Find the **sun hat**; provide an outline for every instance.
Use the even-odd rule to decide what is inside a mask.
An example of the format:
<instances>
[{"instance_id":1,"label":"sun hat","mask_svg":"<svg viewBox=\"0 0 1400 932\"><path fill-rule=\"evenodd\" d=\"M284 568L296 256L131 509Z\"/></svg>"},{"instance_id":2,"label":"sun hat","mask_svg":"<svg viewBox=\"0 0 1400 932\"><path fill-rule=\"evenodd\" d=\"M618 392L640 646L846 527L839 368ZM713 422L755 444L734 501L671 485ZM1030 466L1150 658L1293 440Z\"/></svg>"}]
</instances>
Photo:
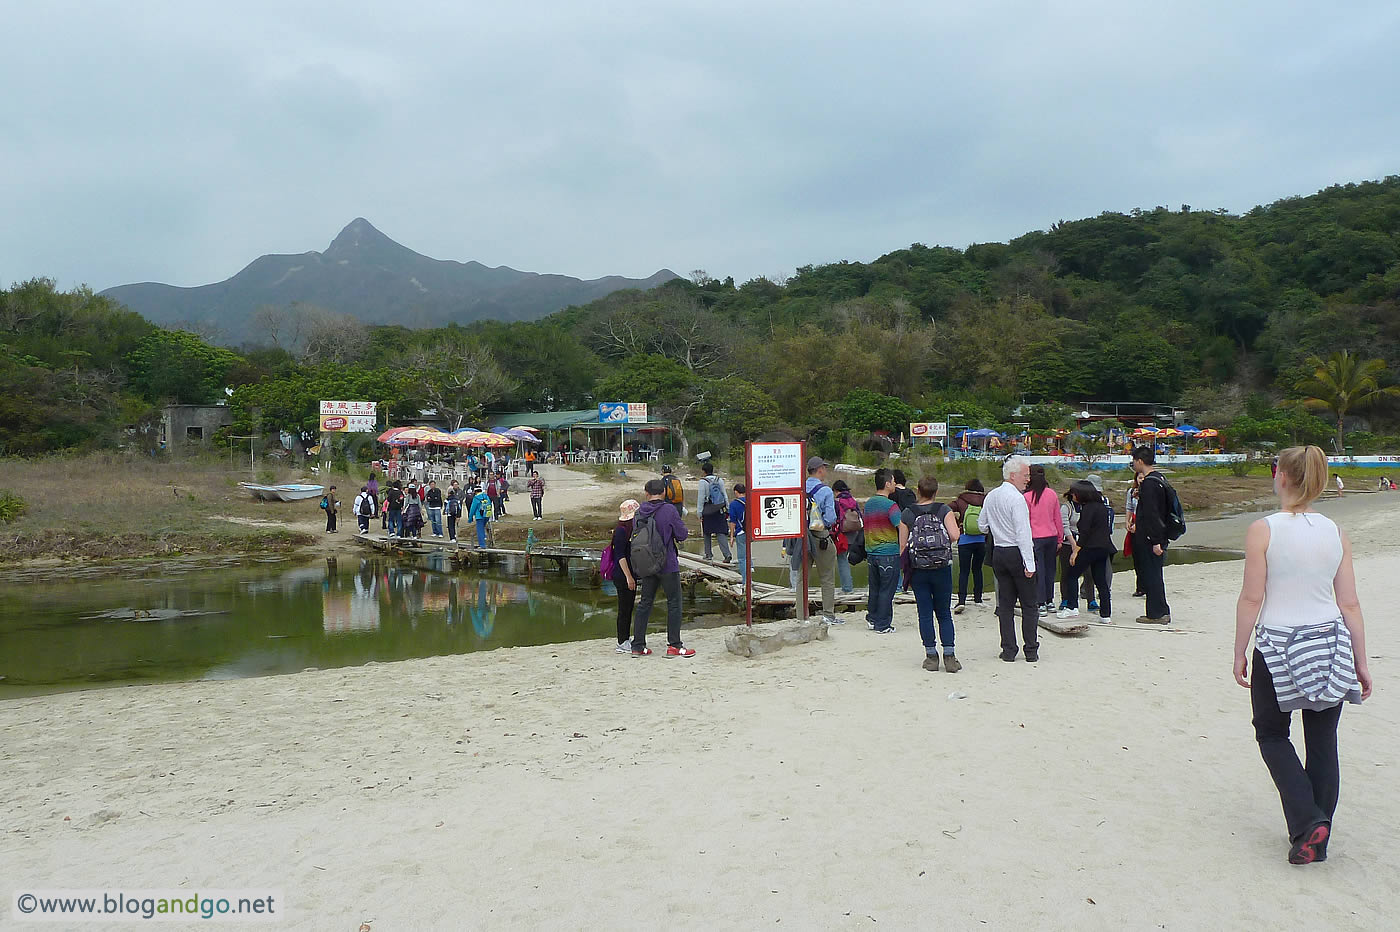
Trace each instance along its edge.
<instances>
[{"instance_id":1,"label":"sun hat","mask_svg":"<svg viewBox=\"0 0 1400 932\"><path fill-rule=\"evenodd\" d=\"M1092 484L1097 491L1101 494L1103 493L1103 481L1100 475L1096 473L1092 473L1086 477L1087 481Z\"/></svg>"},{"instance_id":2,"label":"sun hat","mask_svg":"<svg viewBox=\"0 0 1400 932\"><path fill-rule=\"evenodd\" d=\"M619 520L624 521L630 520L634 517L640 506L636 500L628 499L620 504Z\"/></svg>"}]
</instances>

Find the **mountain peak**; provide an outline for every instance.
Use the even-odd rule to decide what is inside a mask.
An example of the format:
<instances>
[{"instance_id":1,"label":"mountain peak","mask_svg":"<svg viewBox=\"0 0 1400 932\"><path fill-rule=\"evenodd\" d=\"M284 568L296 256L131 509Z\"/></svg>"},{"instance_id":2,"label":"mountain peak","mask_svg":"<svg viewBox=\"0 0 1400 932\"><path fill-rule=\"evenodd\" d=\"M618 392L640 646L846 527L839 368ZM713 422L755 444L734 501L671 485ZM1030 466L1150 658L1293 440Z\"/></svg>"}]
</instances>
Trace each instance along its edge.
<instances>
[{"instance_id":1,"label":"mountain peak","mask_svg":"<svg viewBox=\"0 0 1400 932\"><path fill-rule=\"evenodd\" d=\"M357 250L380 248L387 246L400 249L404 248L378 230L367 220L361 217L357 217L344 227L327 248L325 255L345 254Z\"/></svg>"}]
</instances>

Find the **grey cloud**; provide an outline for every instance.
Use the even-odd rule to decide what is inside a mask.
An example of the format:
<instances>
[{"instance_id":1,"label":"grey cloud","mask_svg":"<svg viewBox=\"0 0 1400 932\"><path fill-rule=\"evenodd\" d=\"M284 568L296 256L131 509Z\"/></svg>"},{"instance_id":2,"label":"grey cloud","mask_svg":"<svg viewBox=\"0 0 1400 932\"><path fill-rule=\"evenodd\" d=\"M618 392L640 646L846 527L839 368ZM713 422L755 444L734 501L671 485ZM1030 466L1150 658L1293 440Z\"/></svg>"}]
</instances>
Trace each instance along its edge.
<instances>
[{"instance_id":1,"label":"grey cloud","mask_svg":"<svg viewBox=\"0 0 1400 932\"><path fill-rule=\"evenodd\" d=\"M262 252L321 249L348 219L361 214L406 245L431 255L587 276L701 267L742 280L814 262L872 257L915 241L956 245L1011 237L1062 219L1158 203L1244 210L1259 202L1396 171L1400 130L1383 110L1400 76L1394 57L1400 10L1383 3L1026 3L709 3L469 5L405 10L362 2L316 5L30 5L14 14L0 85L20 92L0 96L1 281L44 275L101 287L148 278L192 285L225 277Z\"/></svg>"}]
</instances>

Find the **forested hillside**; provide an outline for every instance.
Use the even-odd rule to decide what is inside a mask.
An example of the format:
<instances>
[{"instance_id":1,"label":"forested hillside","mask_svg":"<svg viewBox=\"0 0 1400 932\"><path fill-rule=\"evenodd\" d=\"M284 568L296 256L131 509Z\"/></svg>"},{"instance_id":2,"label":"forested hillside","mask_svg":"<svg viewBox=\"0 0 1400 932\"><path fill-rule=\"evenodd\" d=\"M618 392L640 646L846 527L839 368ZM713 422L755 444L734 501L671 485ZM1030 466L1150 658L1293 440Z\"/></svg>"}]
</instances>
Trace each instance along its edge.
<instances>
[{"instance_id":1,"label":"forested hillside","mask_svg":"<svg viewBox=\"0 0 1400 932\"><path fill-rule=\"evenodd\" d=\"M843 430L896 429L911 417L957 412L987 424L1005 423L1018 403L1034 404L1029 417L1048 426L1084 400L1159 401L1183 405L1198 422L1227 429L1236 443L1326 440L1333 427L1300 407L1310 358L1346 348L1389 364L1379 380L1392 382L1400 356L1400 176L1344 186L1233 215L1218 211L1160 207L1061 223L1006 243L976 244L964 250L914 245L874 260L802 267L788 281L716 279L702 272L648 291L623 291L532 323L489 322L430 330L364 326L345 316L297 307L263 314L256 343L234 353L210 347L191 334L162 331L85 290L62 295L41 279L0 294L0 441L9 452L119 441L125 427L164 400L209 401L228 383L243 427L259 411L263 427L301 427L315 423L314 399L335 395L386 400L401 419L428 405L468 423L490 410L565 409L607 400L645 400L687 429L734 442L777 427L820 440ZM1388 444L1395 413L1383 404L1346 423L1357 449Z\"/></svg>"}]
</instances>

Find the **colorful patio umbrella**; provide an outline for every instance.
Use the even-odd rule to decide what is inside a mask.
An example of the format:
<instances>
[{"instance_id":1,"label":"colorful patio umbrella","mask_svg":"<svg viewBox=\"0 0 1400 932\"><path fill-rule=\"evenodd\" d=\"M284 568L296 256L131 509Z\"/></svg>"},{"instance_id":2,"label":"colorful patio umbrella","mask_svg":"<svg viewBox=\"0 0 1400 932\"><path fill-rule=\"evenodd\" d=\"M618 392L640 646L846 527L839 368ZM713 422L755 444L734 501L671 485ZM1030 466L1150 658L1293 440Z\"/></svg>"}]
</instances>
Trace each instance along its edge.
<instances>
[{"instance_id":1,"label":"colorful patio umbrella","mask_svg":"<svg viewBox=\"0 0 1400 932\"><path fill-rule=\"evenodd\" d=\"M512 428L508 430L500 432L500 435L531 444L540 444L542 441L527 431L517 428Z\"/></svg>"},{"instance_id":2,"label":"colorful patio umbrella","mask_svg":"<svg viewBox=\"0 0 1400 932\"><path fill-rule=\"evenodd\" d=\"M518 426L510 429L515 430L527 431L533 433L539 433L539 429L534 427L526 426Z\"/></svg>"},{"instance_id":3,"label":"colorful patio umbrella","mask_svg":"<svg viewBox=\"0 0 1400 932\"><path fill-rule=\"evenodd\" d=\"M433 428L413 427L399 432L385 442L390 445L397 446L413 446L424 445L435 442L432 438L441 433Z\"/></svg>"},{"instance_id":4,"label":"colorful patio umbrella","mask_svg":"<svg viewBox=\"0 0 1400 932\"><path fill-rule=\"evenodd\" d=\"M1204 439L1215 438L1219 436L1219 432L1215 429L1208 428L1196 431L1195 438L1198 439Z\"/></svg>"},{"instance_id":5,"label":"colorful patio umbrella","mask_svg":"<svg viewBox=\"0 0 1400 932\"><path fill-rule=\"evenodd\" d=\"M1189 424L1179 425L1177 429L1182 433L1188 435L1193 435L1199 433L1201 430Z\"/></svg>"},{"instance_id":6,"label":"colorful patio umbrella","mask_svg":"<svg viewBox=\"0 0 1400 932\"><path fill-rule=\"evenodd\" d=\"M1178 438L1186 436L1181 430L1174 428L1165 428L1156 432L1156 437L1160 439L1165 438Z\"/></svg>"},{"instance_id":7,"label":"colorful patio umbrella","mask_svg":"<svg viewBox=\"0 0 1400 932\"><path fill-rule=\"evenodd\" d=\"M401 426L388 429L377 437L378 442L387 442L397 435L406 431L413 429L411 426Z\"/></svg>"}]
</instances>

